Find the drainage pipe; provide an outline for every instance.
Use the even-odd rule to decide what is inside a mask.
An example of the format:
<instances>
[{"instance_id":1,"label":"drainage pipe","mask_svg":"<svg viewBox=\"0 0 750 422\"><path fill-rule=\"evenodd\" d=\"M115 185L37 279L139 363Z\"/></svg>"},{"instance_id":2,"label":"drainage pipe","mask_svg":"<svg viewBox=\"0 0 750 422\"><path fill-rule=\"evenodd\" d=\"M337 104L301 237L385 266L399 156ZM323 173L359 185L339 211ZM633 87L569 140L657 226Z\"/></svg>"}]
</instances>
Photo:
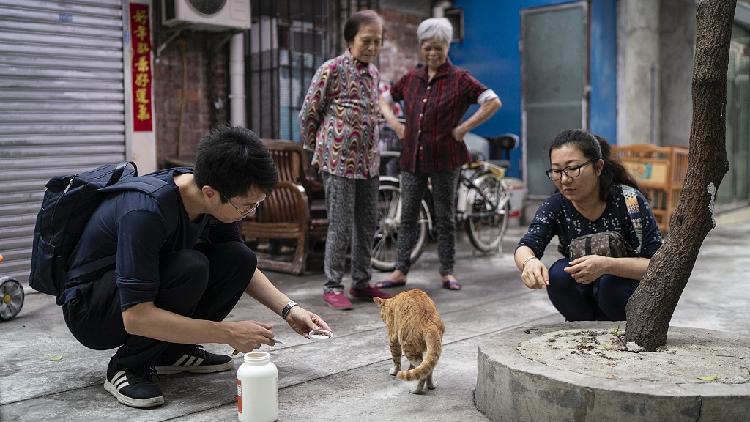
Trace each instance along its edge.
<instances>
[{"instance_id":1,"label":"drainage pipe","mask_svg":"<svg viewBox=\"0 0 750 422\"><path fill-rule=\"evenodd\" d=\"M231 125L244 127L246 126L245 107L245 100L246 96L245 91L244 58L244 33L240 32L232 36L230 44L230 115Z\"/></svg>"}]
</instances>

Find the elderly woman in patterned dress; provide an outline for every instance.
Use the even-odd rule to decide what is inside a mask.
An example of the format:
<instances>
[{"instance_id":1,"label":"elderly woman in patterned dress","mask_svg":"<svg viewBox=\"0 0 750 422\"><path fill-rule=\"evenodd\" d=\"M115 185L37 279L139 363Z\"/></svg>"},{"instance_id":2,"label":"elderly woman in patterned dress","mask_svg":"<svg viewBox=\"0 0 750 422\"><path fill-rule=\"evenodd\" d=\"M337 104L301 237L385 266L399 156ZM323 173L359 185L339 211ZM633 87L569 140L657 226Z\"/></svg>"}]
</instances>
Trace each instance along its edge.
<instances>
[{"instance_id":1,"label":"elderly woman in patterned dress","mask_svg":"<svg viewBox=\"0 0 750 422\"><path fill-rule=\"evenodd\" d=\"M322 171L329 224L325 248L324 271L326 279L323 296L326 303L335 309L344 310L352 309L352 304L343 291L343 279L347 249L351 240L352 286L348 292L353 298L370 299L374 297L387 298L391 296L369 285L371 274L370 263L374 233L377 225L377 212L376 207L379 179L379 157L376 130L378 120L379 74L374 62L378 55L382 42L382 18L373 11L367 10L354 13L345 23L344 35L348 48L345 53L326 62L318 69L311 83L300 112L302 142L305 147L314 151L311 163Z\"/></svg>"},{"instance_id":2,"label":"elderly woman in patterned dress","mask_svg":"<svg viewBox=\"0 0 750 422\"><path fill-rule=\"evenodd\" d=\"M400 160L402 211L398 235L398 253L396 269L389 278L376 284L381 288L406 285L406 276L410 268L409 256L417 237L417 222L420 203L431 179L438 237L439 270L443 288L460 291L461 287L453 273L455 249L455 197L460 167L469 161L467 147L463 140L465 134L491 117L502 106L498 96L471 76L466 70L453 66L448 57L453 28L446 18L431 18L420 23L417 32L421 55L426 65L412 70L401 78L381 100L381 112L403 141L403 148ZM392 113L390 103L404 99L406 124L401 124ZM479 104L478 110L465 121L460 120L471 104Z\"/></svg>"}]
</instances>

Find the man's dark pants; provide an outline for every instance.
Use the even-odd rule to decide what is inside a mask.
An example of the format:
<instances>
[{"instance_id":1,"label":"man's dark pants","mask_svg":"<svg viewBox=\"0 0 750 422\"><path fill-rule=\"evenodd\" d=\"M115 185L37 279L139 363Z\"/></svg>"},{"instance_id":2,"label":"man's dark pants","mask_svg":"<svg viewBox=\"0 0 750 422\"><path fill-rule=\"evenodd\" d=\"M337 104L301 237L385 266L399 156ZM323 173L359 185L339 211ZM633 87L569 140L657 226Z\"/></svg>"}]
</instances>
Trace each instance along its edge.
<instances>
[{"instance_id":1,"label":"man's dark pants","mask_svg":"<svg viewBox=\"0 0 750 422\"><path fill-rule=\"evenodd\" d=\"M549 269L550 284L547 288L548 295L553 304L567 321L625 321L625 305L639 284L637 280L629 279L606 274L590 284L581 284L576 282L571 275L565 272L564 268L570 265L567 259L559 259Z\"/></svg>"},{"instance_id":2,"label":"man's dark pants","mask_svg":"<svg viewBox=\"0 0 750 422\"><path fill-rule=\"evenodd\" d=\"M192 318L216 321L222 321L237 303L255 271L257 262L254 253L241 242L227 242L218 244L200 244L194 249L177 251L164 256L160 262L160 288L154 303L156 307ZM66 323L77 340L87 347L99 350L120 347L112 358L119 368L141 368L150 364L169 347L170 343L129 334L124 330L120 300L113 270L107 273L99 280L84 286L75 297L62 307Z\"/></svg>"}]
</instances>

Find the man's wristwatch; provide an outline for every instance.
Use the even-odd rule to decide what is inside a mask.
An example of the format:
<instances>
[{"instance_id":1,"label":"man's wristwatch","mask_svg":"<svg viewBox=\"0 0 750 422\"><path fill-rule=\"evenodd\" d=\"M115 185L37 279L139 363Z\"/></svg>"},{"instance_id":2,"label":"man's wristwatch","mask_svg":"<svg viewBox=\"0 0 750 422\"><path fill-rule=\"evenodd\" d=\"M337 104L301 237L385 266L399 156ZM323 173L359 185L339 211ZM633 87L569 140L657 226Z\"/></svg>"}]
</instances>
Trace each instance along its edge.
<instances>
[{"instance_id":1,"label":"man's wristwatch","mask_svg":"<svg viewBox=\"0 0 750 422\"><path fill-rule=\"evenodd\" d=\"M286 320L287 317L292 308L299 305L297 303L291 300L282 308L281 313L281 317Z\"/></svg>"}]
</instances>

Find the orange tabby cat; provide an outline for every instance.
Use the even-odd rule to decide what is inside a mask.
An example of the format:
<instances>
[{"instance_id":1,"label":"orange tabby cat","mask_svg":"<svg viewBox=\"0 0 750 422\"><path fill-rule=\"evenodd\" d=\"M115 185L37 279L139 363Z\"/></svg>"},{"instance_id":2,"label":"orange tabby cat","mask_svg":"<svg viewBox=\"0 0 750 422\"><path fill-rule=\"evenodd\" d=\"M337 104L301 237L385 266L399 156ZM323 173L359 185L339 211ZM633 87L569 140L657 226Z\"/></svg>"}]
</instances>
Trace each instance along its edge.
<instances>
[{"instance_id":1,"label":"orange tabby cat","mask_svg":"<svg viewBox=\"0 0 750 422\"><path fill-rule=\"evenodd\" d=\"M426 293L418 289L413 289L399 294L389 299L374 298L374 301L380 306L381 316L388 330L390 348L394 365L389 373L401 380L419 380L415 389L410 392L416 394L423 394L425 383L430 390L435 388L432 378L432 373L440 356L442 348L442 336L444 332L444 325L433 302ZM401 371L401 359L402 351L410 363L409 370Z\"/></svg>"}]
</instances>

